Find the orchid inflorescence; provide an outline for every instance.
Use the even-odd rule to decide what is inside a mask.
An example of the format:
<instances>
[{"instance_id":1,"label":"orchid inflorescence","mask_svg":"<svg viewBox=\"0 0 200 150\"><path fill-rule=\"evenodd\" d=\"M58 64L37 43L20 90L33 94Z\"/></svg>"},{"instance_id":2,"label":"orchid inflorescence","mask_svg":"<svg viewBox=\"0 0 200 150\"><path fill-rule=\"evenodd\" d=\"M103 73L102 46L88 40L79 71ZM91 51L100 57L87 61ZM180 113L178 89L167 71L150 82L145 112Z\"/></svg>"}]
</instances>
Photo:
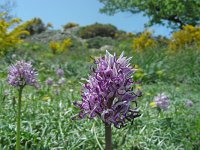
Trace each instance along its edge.
<instances>
[{"instance_id":1,"label":"orchid inflorescence","mask_svg":"<svg viewBox=\"0 0 200 150\"><path fill-rule=\"evenodd\" d=\"M102 119L104 123L109 125L114 124L115 128L120 128L126 125L126 120L131 121L135 118L140 116L139 111L138 113L136 98L142 95L140 93L133 90L133 86L139 83L132 81L132 77L136 70L136 69L131 68L129 62L132 58L127 58L123 56L123 51L117 60L116 55L112 55L106 50L106 55L95 60L96 68L93 68L90 76L82 86L81 94L82 102L74 102L75 106L81 109L80 110L79 114L72 119L78 118L82 119L87 115L89 115L89 118L93 118L97 116ZM135 103L136 107L132 109L131 101Z\"/></svg>"},{"instance_id":2,"label":"orchid inflorescence","mask_svg":"<svg viewBox=\"0 0 200 150\"><path fill-rule=\"evenodd\" d=\"M17 61L15 65L11 65L8 70L9 73L8 74L7 82L11 85L15 87L19 87L21 88L25 86L26 85L34 86L37 87L37 85L36 78L37 74L33 68L32 67L31 62L26 62L22 60L21 61Z\"/></svg>"},{"instance_id":3,"label":"orchid inflorescence","mask_svg":"<svg viewBox=\"0 0 200 150\"><path fill-rule=\"evenodd\" d=\"M36 80L37 73L36 73L31 64L31 62L26 62L22 60L21 61L17 61L14 65L11 65L8 69L8 75L7 80L8 84L9 84L17 89L18 89L18 96L17 109L16 122L17 120L16 135L16 150L20 150L20 134L21 118L22 96L23 90L26 85L33 86L37 88L39 86Z\"/></svg>"}]
</instances>

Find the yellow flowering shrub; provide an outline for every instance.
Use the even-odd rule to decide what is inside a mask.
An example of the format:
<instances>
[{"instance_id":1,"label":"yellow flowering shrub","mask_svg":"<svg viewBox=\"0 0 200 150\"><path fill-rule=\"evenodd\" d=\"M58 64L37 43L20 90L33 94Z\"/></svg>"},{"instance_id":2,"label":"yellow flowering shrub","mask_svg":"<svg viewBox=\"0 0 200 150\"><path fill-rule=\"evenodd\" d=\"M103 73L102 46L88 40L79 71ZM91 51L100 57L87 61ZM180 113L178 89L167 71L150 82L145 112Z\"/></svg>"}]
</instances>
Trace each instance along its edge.
<instances>
[{"instance_id":1,"label":"yellow flowering shrub","mask_svg":"<svg viewBox=\"0 0 200 150\"><path fill-rule=\"evenodd\" d=\"M49 47L52 51L54 54L58 52L59 54L59 52L63 52L64 50L69 48L72 44L72 43L71 39L67 38L68 39L65 39L61 42L52 41L49 43Z\"/></svg>"},{"instance_id":2,"label":"yellow flowering shrub","mask_svg":"<svg viewBox=\"0 0 200 150\"><path fill-rule=\"evenodd\" d=\"M169 48L170 50L174 50L185 47L185 46L189 46L196 45L194 46L200 47L200 25L199 27L195 27L191 25L187 25L183 27L183 29L173 33L169 43Z\"/></svg>"},{"instance_id":3,"label":"yellow flowering shrub","mask_svg":"<svg viewBox=\"0 0 200 150\"><path fill-rule=\"evenodd\" d=\"M60 43L58 42L51 41L49 44L49 48L51 49L53 53L56 53L60 48Z\"/></svg>"},{"instance_id":4,"label":"yellow flowering shrub","mask_svg":"<svg viewBox=\"0 0 200 150\"><path fill-rule=\"evenodd\" d=\"M15 18L10 21L6 21L3 16L4 16L4 14L0 14L0 55L1 55L5 54L8 50L8 49L12 47L16 47L19 44L23 42L23 41L20 37L23 35L28 34L30 33L24 30L24 25L26 24L21 24L17 26L13 29L10 32L9 30L11 26L15 25L20 23L22 21L18 18Z\"/></svg>"},{"instance_id":5,"label":"yellow flowering shrub","mask_svg":"<svg viewBox=\"0 0 200 150\"><path fill-rule=\"evenodd\" d=\"M144 31L144 32L139 35L139 36L134 38L133 41L133 49L137 51L141 51L147 48L148 48L152 47L151 48L156 46L156 40L153 39L152 34L152 33L147 30Z\"/></svg>"}]
</instances>

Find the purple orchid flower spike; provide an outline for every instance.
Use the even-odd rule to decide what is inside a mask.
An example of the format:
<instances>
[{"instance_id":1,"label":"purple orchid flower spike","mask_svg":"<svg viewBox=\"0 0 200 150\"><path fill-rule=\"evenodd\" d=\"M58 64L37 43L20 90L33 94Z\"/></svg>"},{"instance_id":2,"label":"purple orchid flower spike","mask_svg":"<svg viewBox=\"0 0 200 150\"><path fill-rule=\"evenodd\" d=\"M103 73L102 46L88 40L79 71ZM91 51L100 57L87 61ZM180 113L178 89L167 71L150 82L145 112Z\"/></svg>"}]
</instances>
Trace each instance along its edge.
<instances>
[{"instance_id":1,"label":"purple orchid flower spike","mask_svg":"<svg viewBox=\"0 0 200 150\"><path fill-rule=\"evenodd\" d=\"M15 87L24 87L26 85L35 86L35 87L37 86L36 77L37 75L30 62L26 62L22 60L23 61L17 61L15 65L11 65L8 70L8 73L7 82L11 85Z\"/></svg>"},{"instance_id":2,"label":"purple orchid flower spike","mask_svg":"<svg viewBox=\"0 0 200 150\"><path fill-rule=\"evenodd\" d=\"M132 89L133 85L138 84L132 80L132 76L136 70L131 68L129 62L132 59L124 57L123 51L117 60L115 54L113 55L106 51L106 55L95 60L96 67L90 75L88 79L85 84L83 84L81 92L82 102L75 102L74 104L81 110L78 116L81 119L87 115L91 118L98 117L105 123L110 125L113 124L116 128L120 128L126 125L126 121L133 121L134 118L140 116L138 111L136 108L132 109L131 106L131 102L134 102L136 105L136 98L141 95L135 94L138 93Z\"/></svg>"},{"instance_id":3,"label":"purple orchid flower spike","mask_svg":"<svg viewBox=\"0 0 200 150\"><path fill-rule=\"evenodd\" d=\"M16 118L17 122L16 141L16 150L20 150L20 133L21 119L22 95L23 90L26 85L33 86L37 88L39 87L39 85L36 80L36 77L37 75L30 62L26 62L22 60L23 61L17 61L16 64L12 65L8 68L8 75L7 80L8 84L9 84L14 87L18 90L18 96L17 109L17 113Z\"/></svg>"}]
</instances>

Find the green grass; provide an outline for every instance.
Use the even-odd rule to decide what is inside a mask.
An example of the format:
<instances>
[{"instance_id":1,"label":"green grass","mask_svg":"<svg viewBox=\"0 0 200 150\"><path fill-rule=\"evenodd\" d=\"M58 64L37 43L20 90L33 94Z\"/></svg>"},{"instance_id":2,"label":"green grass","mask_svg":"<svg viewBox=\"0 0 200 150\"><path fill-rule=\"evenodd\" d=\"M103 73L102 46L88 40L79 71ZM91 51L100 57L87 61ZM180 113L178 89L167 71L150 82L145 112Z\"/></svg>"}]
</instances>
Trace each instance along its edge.
<instances>
[{"instance_id":1,"label":"green grass","mask_svg":"<svg viewBox=\"0 0 200 150\"><path fill-rule=\"evenodd\" d=\"M86 118L83 120L72 121L71 117L79 112L72 104L74 100L81 100L80 91L82 78L86 78L92 65L92 57L103 55L106 52L90 51L82 47L61 54L53 55L50 52L44 45L35 50L29 50L29 47L23 47L15 52L12 52L0 60L0 77L1 81L0 86L0 149L14 149L15 145L16 119L16 93L15 89L6 84L7 66L19 59L31 60L38 73L38 77L41 87L38 89L27 87L23 93L22 110L21 146L25 149L39 149L43 150L58 149L79 150L104 149L104 125L98 118L91 120ZM130 122L125 128L117 129L113 128L113 145L114 149L125 150L191 150L198 150L200 146L200 103L199 99L200 81L200 49L188 48L172 54L167 53L165 49L150 49L140 54L134 53L130 50L125 51L125 55L133 57L131 64L137 64L145 75L141 78L137 78L142 80L141 88L144 96L138 99L139 108L142 115L134 121L132 126ZM170 106L168 110L164 111L160 111L155 108L150 107L149 104L155 95L163 92L170 98ZM62 87L48 87L43 83L49 76L57 80L55 73L55 69L59 67L64 68L66 81ZM192 108L185 107L185 103L187 99L191 99L194 103ZM10 94L4 98L2 93L6 89L10 89ZM12 53L16 53L16 59L11 59ZM115 51L118 56L121 52L119 49ZM55 94L56 88L61 93ZM161 70L162 74L157 73Z\"/></svg>"}]
</instances>

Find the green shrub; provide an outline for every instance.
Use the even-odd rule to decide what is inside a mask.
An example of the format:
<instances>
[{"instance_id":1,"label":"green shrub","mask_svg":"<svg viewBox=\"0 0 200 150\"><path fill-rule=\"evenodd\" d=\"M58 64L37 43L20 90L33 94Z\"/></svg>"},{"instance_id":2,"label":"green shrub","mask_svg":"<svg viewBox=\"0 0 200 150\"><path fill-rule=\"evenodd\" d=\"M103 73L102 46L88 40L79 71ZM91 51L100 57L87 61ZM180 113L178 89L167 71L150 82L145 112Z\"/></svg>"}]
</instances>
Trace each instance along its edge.
<instances>
[{"instance_id":1,"label":"green shrub","mask_svg":"<svg viewBox=\"0 0 200 150\"><path fill-rule=\"evenodd\" d=\"M135 34L134 34L130 32L126 32L122 30L118 30L115 34L115 39L119 40L130 39L131 37L131 39L135 37Z\"/></svg>"},{"instance_id":2,"label":"green shrub","mask_svg":"<svg viewBox=\"0 0 200 150\"><path fill-rule=\"evenodd\" d=\"M112 38L114 37L116 32L117 32L117 28L115 26L108 24L104 24L94 23L96 24L86 26L81 28L79 31L79 36L82 38L89 39L87 38L92 38L97 36L104 37L112 37Z\"/></svg>"},{"instance_id":3,"label":"green shrub","mask_svg":"<svg viewBox=\"0 0 200 150\"><path fill-rule=\"evenodd\" d=\"M62 26L64 30L64 31L71 28L76 27L80 26L79 25L75 23L71 22L68 23Z\"/></svg>"},{"instance_id":4,"label":"green shrub","mask_svg":"<svg viewBox=\"0 0 200 150\"><path fill-rule=\"evenodd\" d=\"M53 28L53 24L50 22L48 22L46 26L47 29L52 28Z\"/></svg>"},{"instance_id":5,"label":"green shrub","mask_svg":"<svg viewBox=\"0 0 200 150\"><path fill-rule=\"evenodd\" d=\"M160 47L164 47L163 48L168 46L169 40L167 37L159 35L159 36L154 37L154 38L157 42L157 43Z\"/></svg>"},{"instance_id":6,"label":"green shrub","mask_svg":"<svg viewBox=\"0 0 200 150\"><path fill-rule=\"evenodd\" d=\"M34 18L29 22L32 22L28 24L25 29L26 30L30 33L30 35L36 34L37 33L38 34L46 30L48 28L46 28L44 23L43 22L40 18Z\"/></svg>"}]
</instances>

